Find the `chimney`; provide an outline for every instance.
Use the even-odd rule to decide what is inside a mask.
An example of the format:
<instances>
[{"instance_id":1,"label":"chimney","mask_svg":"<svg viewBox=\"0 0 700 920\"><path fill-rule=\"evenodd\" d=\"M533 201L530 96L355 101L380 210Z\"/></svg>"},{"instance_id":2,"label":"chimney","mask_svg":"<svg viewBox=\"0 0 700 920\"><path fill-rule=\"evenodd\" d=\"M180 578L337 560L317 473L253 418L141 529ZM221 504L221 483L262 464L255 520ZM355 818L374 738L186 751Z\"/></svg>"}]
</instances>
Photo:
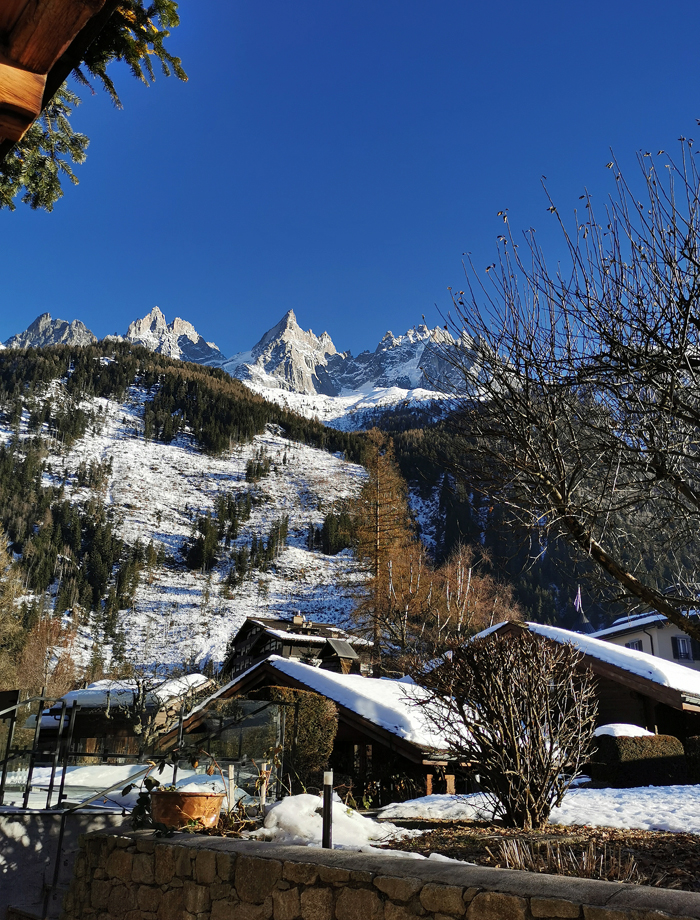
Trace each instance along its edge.
<instances>
[{"instance_id":1,"label":"chimney","mask_svg":"<svg viewBox=\"0 0 700 920\"><path fill-rule=\"evenodd\" d=\"M293 624L297 626L301 626L302 625L304 621L304 617L298 612L293 616Z\"/></svg>"}]
</instances>

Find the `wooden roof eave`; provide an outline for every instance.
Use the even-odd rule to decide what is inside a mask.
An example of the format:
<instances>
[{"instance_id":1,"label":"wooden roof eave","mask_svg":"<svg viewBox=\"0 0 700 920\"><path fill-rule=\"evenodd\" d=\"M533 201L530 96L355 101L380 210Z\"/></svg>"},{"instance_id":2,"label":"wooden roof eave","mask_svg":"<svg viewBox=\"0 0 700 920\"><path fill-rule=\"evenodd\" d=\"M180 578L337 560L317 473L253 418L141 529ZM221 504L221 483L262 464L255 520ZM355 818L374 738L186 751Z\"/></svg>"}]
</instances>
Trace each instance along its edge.
<instances>
[{"instance_id":1,"label":"wooden roof eave","mask_svg":"<svg viewBox=\"0 0 700 920\"><path fill-rule=\"evenodd\" d=\"M33 123L74 68L79 65L86 51L117 7L119 0L6 0L0 7L0 161L4 159Z\"/></svg>"}]
</instances>

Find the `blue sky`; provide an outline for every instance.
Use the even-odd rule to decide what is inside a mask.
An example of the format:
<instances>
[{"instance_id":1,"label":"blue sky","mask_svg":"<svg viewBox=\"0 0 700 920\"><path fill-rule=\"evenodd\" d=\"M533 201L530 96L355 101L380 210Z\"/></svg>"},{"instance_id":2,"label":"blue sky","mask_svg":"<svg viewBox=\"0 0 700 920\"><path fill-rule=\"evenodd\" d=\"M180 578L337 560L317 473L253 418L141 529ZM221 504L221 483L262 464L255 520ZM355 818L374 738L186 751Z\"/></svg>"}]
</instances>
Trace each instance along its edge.
<instances>
[{"instance_id":1,"label":"blue sky","mask_svg":"<svg viewBox=\"0 0 700 920\"><path fill-rule=\"evenodd\" d=\"M0 341L25 328L39 313L83 321L98 335L125 331L129 322L159 304L169 320L179 314L228 354L248 348L291 307L304 329L327 330L339 349L373 348L387 329L397 334L449 307L448 286L462 286L461 257L468 250L479 268L493 262L501 223L495 212L508 207L514 230L534 226L551 262L557 259L560 243L539 181L543 174L562 214L571 214L585 186L601 204L611 188L610 147L631 172L637 150L676 149L679 135L694 136L700 111L700 6L697 1L589 0L585 3L445 0L181 0L182 23L169 42L190 76L188 84L159 77L149 89L137 83L123 67L112 70L125 110L116 112L106 94L84 95L72 123L91 137L88 160L53 212L0 211L0 243L4 267L0 306Z\"/></svg>"}]
</instances>

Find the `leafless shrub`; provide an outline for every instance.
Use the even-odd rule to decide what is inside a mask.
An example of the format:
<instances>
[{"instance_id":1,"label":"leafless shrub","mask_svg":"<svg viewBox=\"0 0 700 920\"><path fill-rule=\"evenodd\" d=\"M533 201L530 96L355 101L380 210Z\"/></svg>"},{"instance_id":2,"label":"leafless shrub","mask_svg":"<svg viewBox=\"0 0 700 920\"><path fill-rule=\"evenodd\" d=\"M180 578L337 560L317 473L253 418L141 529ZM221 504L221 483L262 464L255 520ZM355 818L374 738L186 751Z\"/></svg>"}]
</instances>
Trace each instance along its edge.
<instances>
[{"instance_id":1,"label":"leafless shrub","mask_svg":"<svg viewBox=\"0 0 700 920\"><path fill-rule=\"evenodd\" d=\"M516 636L492 634L452 648L440 666L425 670L418 680L430 691L427 700L421 703L427 720L431 721L455 756L475 775L490 798L495 817L512 827L539 828L547 822L552 807L559 805L572 781L581 774L591 750L596 710L592 673L581 668L581 655L571 646L554 643L525 631Z\"/></svg>"}]
</instances>

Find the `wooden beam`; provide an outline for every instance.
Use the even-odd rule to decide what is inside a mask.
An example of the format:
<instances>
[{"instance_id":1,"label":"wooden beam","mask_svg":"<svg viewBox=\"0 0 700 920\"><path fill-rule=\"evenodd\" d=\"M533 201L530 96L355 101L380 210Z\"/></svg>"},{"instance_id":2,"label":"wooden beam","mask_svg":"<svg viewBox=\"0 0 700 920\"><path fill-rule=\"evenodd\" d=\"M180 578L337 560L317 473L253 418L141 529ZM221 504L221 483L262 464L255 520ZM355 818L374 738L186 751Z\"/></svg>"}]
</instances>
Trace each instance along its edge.
<instances>
[{"instance_id":1,"label":"wooden beam","mask_svg":"<svg viewBox=\"0 0 700 920\"><path fill-rule=\"evenodd\" d=\"M6 34L12 30L18 20L20 15L26 4L26 0L3 0L0 4L0 42L6 43Z\"/></svg>"},{"instance_id":2,"label":"wooden beam","mask_svg":"<svg viewBox=\"0 0 700 920\"><path fill-rule=\"evenodd\" d=\"M43 96L47 75L34 73L0 62L0 135L17 142L41 112Z\"/></svg>"},{"instance_id":3,"label":"wooden beam","mask_svg":"<svg viewBox=\"0 0 700 920\"><path fill-rule=\"evenodd\" d=\"M34 72L46 74L71 44L81 30L103 7L105 0L27 0L25 7L14 27L7 37L6 54L19 64Z\"/></svg>"}]
</instances>

